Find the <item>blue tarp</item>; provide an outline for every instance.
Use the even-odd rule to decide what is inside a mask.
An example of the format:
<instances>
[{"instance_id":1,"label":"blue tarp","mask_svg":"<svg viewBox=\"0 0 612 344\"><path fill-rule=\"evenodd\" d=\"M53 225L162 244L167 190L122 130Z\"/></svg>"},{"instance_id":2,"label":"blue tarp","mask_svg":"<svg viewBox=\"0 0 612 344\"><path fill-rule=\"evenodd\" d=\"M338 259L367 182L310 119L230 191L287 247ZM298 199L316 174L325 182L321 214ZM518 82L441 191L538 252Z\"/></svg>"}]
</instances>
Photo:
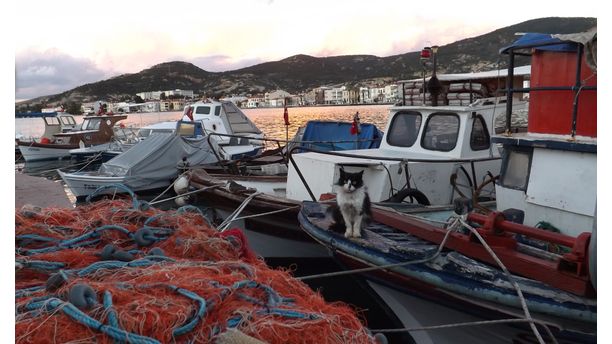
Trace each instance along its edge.
<instances>
[{"instance_id":1,"label":"blue tarp","mask_svg":"<svg viewBox=\"0 0 612 344\"><path fill-rule=\"evenodd\" d=\"M578 43L575 42L563 41L557 38L553 38L551 34L531 33L527 33L509 46L500 49L500 53L508 53L509 50L515 50L523 48L535 48L539 50L573 52L577 51Z\"/></svg>"},{"instance_id":2,"label":"blue tarp","mask_svg":"<svg viewBox=\"0 0 612 344\"><path fill-rule=\"evenodd\" d=\"M361 133L358 135L351 135L351 122L317 121L309 121L304 131L302 141L318 141L315 143L302 143L300 147L307 147L323 151L379 148L383 134L374 124L361 124ZM358 142L354 141L361 140Z\"/></svg>"}]
</instances>

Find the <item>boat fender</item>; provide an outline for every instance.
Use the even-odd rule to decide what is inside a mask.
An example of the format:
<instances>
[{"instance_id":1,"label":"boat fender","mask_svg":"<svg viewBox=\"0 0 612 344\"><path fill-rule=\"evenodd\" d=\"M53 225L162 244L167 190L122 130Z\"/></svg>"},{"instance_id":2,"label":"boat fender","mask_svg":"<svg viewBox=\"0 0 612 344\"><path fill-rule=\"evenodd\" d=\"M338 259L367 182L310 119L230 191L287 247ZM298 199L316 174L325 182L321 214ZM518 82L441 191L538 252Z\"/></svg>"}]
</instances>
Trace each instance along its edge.
<instances>
[{"instance_id":1,"label":"boat fender","mask_svg":"<svg viewBox=\"0 0 612 344\"><path fill-rule=\"evenodd\" d=\"M65 275L60 273L52 273L46 282L46 290L50 292L54 292L62 286L67 282Z\"/></svg>"},{"instance_id":2,"label":"boat fender","mask_svg":"<svg viewBox=\"0 0 612 344\"><path fill-rule=\"evenodd\" d=\"M148 253L148 255L159 256L165 256L165 255L164 251L161 248L157 247L153 247Z\"/></svg>"},{"instance_id":3,"label":"boat fender","mask_svg":"<svg viewBox=\"0 0 612 344\"><path fill-rule=\"evenodd\" d=\"M181 175L174 183L173 187L176 194L179 195L184 193L188 191L189 185L189 178L185 175Z\"/></svg>"},{"instance_id":4,"label":"boat fender","mask_svg":"<svg viewBox=\"0 0 612 344\"><path fill-rule=\"evenodd\" d=\"M385 202L394 203L398 203L403 202L404 198L410 197L414 198L419 204L424 205L430 205L430 202L426 196L420 191L416 189L410 188L401 190L390 198L382 202L385 203Z\"/></svg>"},{"instance_id":5,"label":"boat fender","mask_svg":"<svg viewBox=\"0 0 612 344\"><path fill-rule=\"evenodd\" d=\"M134 235L134 240L138 246L142 247L145 246L149 246L156 242L156 238L153 233L150 229L146 228L139 228Z\"/></svg>"},{"instance_id":6,"label":"boat fender","mask_svg":"<svg viewBox=\"0 0 612 344\"><path fill-rule=\"evenodd\" d=\"M96 293L93 288L86 284L76 284L69 290L68 295L68 302L72 303L75 306L80 309L89 309L97 303L97 297Z\"/></svg>"},{"instance_id":7,"label":"boat fender","mask_svg":"<svg viewBox=\"0 0 612 344\"><path fill-rule=\"evenodd\" d=\"M388 341L386 337L383 333L377 333L374 335L374 339L376 343L381 344L388 344Z\"/></svg>"},{"instance_id":8,"label":"boat fender","mask_svg":"<svg viewBox=\"0 0 612 344\"><path fill-rule=\"evenodd\" d=\"M185 196L183 197L179 197L175 199L175 203L180 207L187 205L188 205L189 196Z\"/></svg>"}]
</instances>

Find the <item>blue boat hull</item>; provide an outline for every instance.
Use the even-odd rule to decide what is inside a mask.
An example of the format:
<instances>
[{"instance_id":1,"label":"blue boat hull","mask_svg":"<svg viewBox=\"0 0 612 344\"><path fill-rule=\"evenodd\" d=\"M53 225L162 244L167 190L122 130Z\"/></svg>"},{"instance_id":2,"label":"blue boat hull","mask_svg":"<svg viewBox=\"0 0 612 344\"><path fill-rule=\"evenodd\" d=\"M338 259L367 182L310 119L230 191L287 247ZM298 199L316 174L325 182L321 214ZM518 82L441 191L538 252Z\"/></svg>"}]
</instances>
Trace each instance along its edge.
<instances>
[{"instance_id":1,"label":"blue boat hull","mask_svg":"<svg viewBox=\"0 0 612 344\"><path fill-rule=\"evenodd\" d=\"M438 257L426 263L402 266L368 273L367 277L407 293L414 294L441 302L451 306L469 310L480 315L488 314L487 318L498 318L502 315L512 314L521 315L520 301L515 290L500 270L467 257L455 251L444 251ZM329 248L339 260L349 267L354 268L385 265L422 259L434 255L439 245L425 241L381 223L372 223L362 231L362 239L346 239L343 234L328 230L331 220L328 205L305 201L298 217L301 227L316 240ZM524 296L529 309L533 317L563 329L572 328L581 334L585 334L587 342L596 335L596 300L581 297L559 290L537 281L515 276Z\"/></svg>"}]
</instances>

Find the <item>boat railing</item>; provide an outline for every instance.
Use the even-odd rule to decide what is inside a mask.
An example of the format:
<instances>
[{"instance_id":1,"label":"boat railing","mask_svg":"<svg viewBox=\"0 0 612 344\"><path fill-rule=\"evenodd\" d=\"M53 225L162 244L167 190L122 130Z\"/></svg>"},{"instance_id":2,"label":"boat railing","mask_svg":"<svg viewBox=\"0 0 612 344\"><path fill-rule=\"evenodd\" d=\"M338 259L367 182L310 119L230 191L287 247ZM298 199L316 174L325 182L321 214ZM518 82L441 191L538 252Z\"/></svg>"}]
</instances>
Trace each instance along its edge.
<instances>
[{"instance_id":1,"label":"boat railing","mask_svg":"<svg viewBox=\"0 0 612 344\"><path fill-rule=\"evenodd\" d=\"M476 193L479 188L476 176L476 170L475 165L477 162L481 162L501 159L501 157L494 156L477 158L459 159L434 159L412 158L405 158L378 156L375 157L351 153L346 153L335 151L323 151L306 147L295 147L289 150L289 160L294 168L299 177L310 196L313 201L317 201L317 200L303 175L293 157L294 152L299 149L310 152L336 156L345 157L368 160L380 160L401 162L404 166L407 181L409 181L410 176L409 176L407 167L408 163L470 163L471 173L471 186Z\"/></svg>"},{"instance_id":2,"label":"boat railing","mask_svg":"<svg viewBox=\"0 0 612 344\"><path fill-rule=\"evenodd\" d=\"M574 138L576 134L578 111L578 96L583 91L596 91L598 87L585 85L581 79L582 63L584 52L584 44L576 44L577 48L576 61L576 69L574 85L568 86L547 86L525 87L513 87L515 56L529 56L532 54L522 52L523 50L546 46L563 45L568 43L568 41L558 41L556 42L539 43L521 45L508 48L505 52L508 54L508 75L506 79L506 88L499 91L506 94L506 135L512 134L511 119L514 93L525 93L547 91L572 91L573 95L571 125L571 137Z\"/></svg>"}]
</instances>

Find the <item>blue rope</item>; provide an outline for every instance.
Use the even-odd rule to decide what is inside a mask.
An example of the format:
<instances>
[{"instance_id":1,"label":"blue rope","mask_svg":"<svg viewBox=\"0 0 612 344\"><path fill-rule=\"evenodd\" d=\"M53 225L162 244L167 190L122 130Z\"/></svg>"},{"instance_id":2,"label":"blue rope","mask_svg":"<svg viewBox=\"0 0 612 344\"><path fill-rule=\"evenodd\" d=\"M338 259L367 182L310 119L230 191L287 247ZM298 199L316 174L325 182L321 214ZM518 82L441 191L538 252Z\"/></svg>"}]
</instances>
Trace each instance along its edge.
<instances>
[{"instance_id":1,"label":"blue rope","mask_svg":"<svg viewBox=\"0 0 612 344\"><path fill-rule=\"evenodd\" d=\"M173 330L173 338L187 333L193 330L201 319L203 318L206 312L206 300L195 293L185 289L170 285L167 286L172 289L172 290L197 302L198 304L198 308L195 315L192 318L192 319L180 327Z\"/></svg>"},{"instance_id":2,"label":"blue rope","mask_svg":"<svg viewBox=\"0 0 612 344\"><path fill-rule=\"evenodd\" d=\"M282 300L280 296L274 289L267 285L262 284L255 281L244 280L234 283L233 287L234 289L249 288L257 288L265 291L268 296L267 305L269 307L274 307L282 303Z\"/></svg>"},{"instance_id":3,"label":"blue rope","mask_svg":"<svg viewBox=\"0 0 612 344\"><path fill-rule=\"evenodd\" d=\"M60 299L53 298L45 302L41 306L45 306L48 311L52 311L58 308L64 313L76 321L92 329L97 330L105 334L118 341L125 341L136 344L156 344L160 343L156 339L132 333L110 325L106 325L89 316L70 303L61 301Z\"/></svg>"},{"instance_id":4,"label":"blue rope","mask_svg":"<svg viewBox=\"0 0 612 344\"><path fill-rule=\"evenodd\" d=\"M60 241L57 245L44 248L36 249L24 250L24 254L30 255L44 253L59 251L60 250L70 248L95 245L99 243L102 230L103 231L112 230L117 231L128 236L130 239L135 235L125 228L117 225L105 225L95 228L94 230L73 238Z\"/></svg>"},{"instance_id":5,"label":"blue rope","mask_svg":"<svg viewBox=\"0 0 612 344\"><path fill-rule=\"evenodd\" d=\"M107 190L112 189L117 189L125 192L129 194L129 195L132 200L132 205L134 209L140 209L140 203L137 198L133 191L124 184L110 184L112 185L103 186L98 188L91 194L87 196L86 201L87 203L91 203L91 199Z\"/></svg>"},{"instance_id":6,"label":"blue rope","mask_svg":"<svg viewBox=\"0 0 612 344\"><path fill-rule=\"evenodd\" d=\"M31 268L37 270L45 272L54 272L61 269L65 267L65 263L57 262L46 261L32 260L16 260L16 263L22 264L25 267Z\"/></svg>"},{"instance_id":7,"label":"blue rope","mask_svg":"<svg viewBox=\"0 0 612 344\"><path fill-rule=\"evenodd\" d=\"M14 238L17 240L30 241L51 242L56 242L61 240L61 239L43 236L35 234L24 234L22 235L18 235Z\"/></svg>"},{"instance_id":8,"label":"blue rope","mask_svg":"<svg viewBox=\"0 0 612 344\"><path fill-rule=\"evenodd\" d=\"M34 287L19 289L15 290L15 298L20 298L29 296L39 291L45 290L45 286L34 286Z\"/></svg>"},{"instance_id":9,"label":"blue rope","mask_svg":"<svg viewBox=\"0 0 612 344\"><path fill-rule=\"evenodd\" d=\"M112 295L109 291L105 291L103 295L103 305L108 315L108 320L109 326L115 327L116 328L121 329L118 321L118 317L116 311L112 306ZM115 340L115 343L123 343L124 341Z\"/></svg>"}]
</instances>

